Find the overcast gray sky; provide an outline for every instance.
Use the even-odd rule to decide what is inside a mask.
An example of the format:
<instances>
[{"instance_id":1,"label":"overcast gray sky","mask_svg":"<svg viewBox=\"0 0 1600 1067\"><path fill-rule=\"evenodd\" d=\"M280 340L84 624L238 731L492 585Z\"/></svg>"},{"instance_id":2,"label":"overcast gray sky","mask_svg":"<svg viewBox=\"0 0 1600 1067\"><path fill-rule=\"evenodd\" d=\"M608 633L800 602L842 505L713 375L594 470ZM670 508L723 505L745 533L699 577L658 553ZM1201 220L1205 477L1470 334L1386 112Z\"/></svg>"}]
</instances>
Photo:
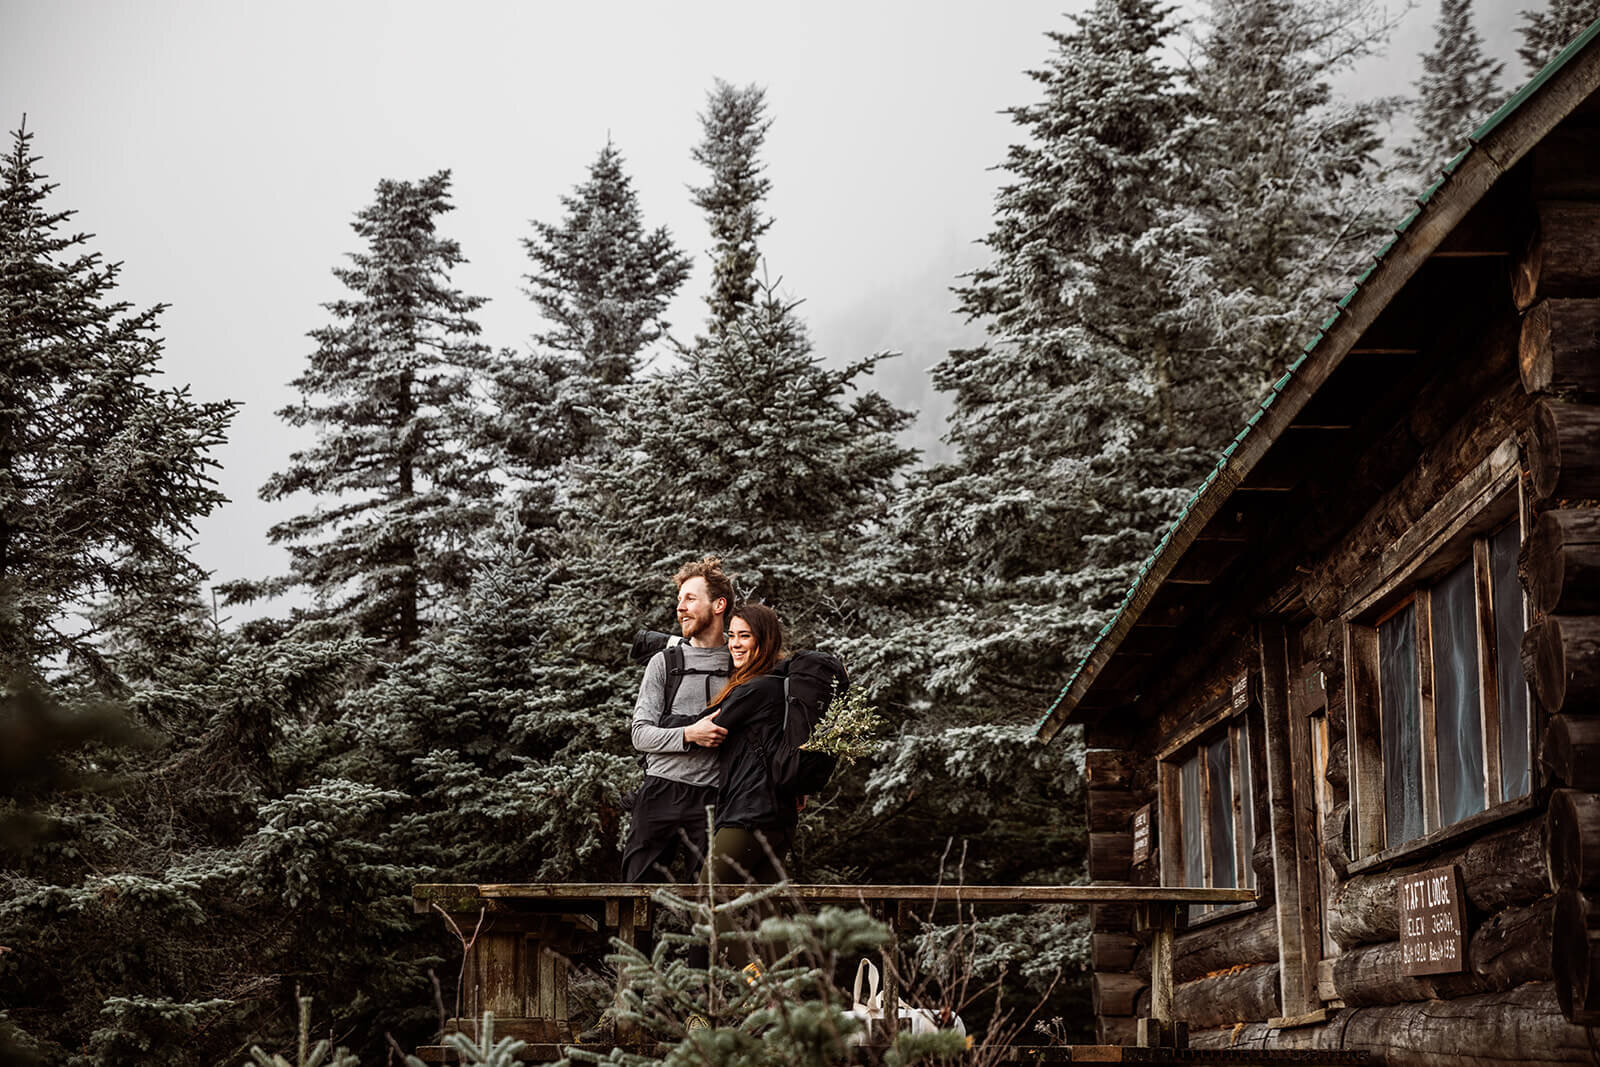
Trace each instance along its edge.
<instances>
[{"instance_id":1,"label":"overcast gray sky","mask_svg":"<svg viewBox=\"0 0 1600 1067\"><path fill-rule=\"evenodd\" d=\"M804 5L693 2L507 3L0 0L0 116L10 131L24 112L43 171L60 186L52 206L73 209L96 250L125 264L120 295L137 305L165 302L166 373L204 399L241 399L219 481L233 502L201 524L195 556L220 579L267 576L285 567L283 552L266 544L265 528L306 505L261 503L256 489L304 441L275 418L312 347L305 334L328 321L319 304L341 294L329 270L360 245L348 225L382 178L415 178L449 167L457 209L442 224L471 261L455 275L461 289L491 298L479 317L488 344L523 347L538 323L521 289L528 219L557 220L560 196L578 182L609 135L623 153L650 226L666 224L699 264L673 311L676 331L688 337L701 320L708 235L685 190L702 177L689 155L712 78L765 85L773 126L766 145L774 226L763 243L769 271L803 306L820 353L837 360L887 348L906 353L879 383L897 403L934 409L925 371L946 349L979 336L949 312L953 276L978 264L997 177L991 169L1015 136L1002 109L1036 98L1025 72L1049 54L1045 37L1088 0L1007 0L991 3L814 0ZM1344 88L1364 95L1406 91L1430 38L1436 3L1425 0L1402 21L1389 56L1355 71ZM1524 0L1477 0L1479 27L1518 83L1514 27ZM938 436L934 414L918 428L924 443Z\"/></svg>"}]
</instances>

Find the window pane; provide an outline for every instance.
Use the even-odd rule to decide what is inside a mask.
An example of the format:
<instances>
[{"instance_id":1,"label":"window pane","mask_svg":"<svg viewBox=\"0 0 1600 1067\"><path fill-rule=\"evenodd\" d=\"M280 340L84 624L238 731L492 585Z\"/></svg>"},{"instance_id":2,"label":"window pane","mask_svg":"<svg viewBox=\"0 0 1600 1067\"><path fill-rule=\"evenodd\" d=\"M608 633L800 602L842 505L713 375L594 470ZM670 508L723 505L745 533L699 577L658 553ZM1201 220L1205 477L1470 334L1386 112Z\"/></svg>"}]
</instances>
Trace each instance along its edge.
<instances>
[{"instance_id":1,"label":"window pane","mask_svg":"<svg viewBox=\"0 0 1600 1067\"><path fill-rule=\"evenodd\" d=\"M1256 884L1255 873L1250 858L1253 854L1255 841L1252 766L1250 750L1250 736L1247 719L1241 718L1237 732L1240 770L1240 792L1242 800L1240 831L1246 861L1244 874L1246 887L1254 888Z\"/></svg>"},{"instance_id":2,"label":"window pane","mask_svg":"<svg viewBox=\"0 0 1600 1067\"><path fill-rule=\"evenodd\" d=\"M1180 778L1182 841L1184 860L1184 884L1190 886L1201 886L1205 885L1203 862L1204 858L1200 780L1201 770L1198 753L1181 765Z\"/></svg>"},{"instance_id":3,"label":"window pane","mask_svg":"<svg viewBox=\"0 0 1600 1067\"><path fill-rule=\"evenodd\" d=\"M1211 860L1212 864L1213 886L1233 889L1237 884L1233 808L1233 796L1229 738L1225 736L1205 748L1207 763Z\"/></svg>"},{"instance_id":4,"label":"window pane","mask_svg":"<svg viewBox=\"0 0 1600 1067\"><path fill-rule=\"evenodd\" d=\"M1531 792L1531 763L1529 747L1529 704L1527 687L1521 666L1520 653L1524 629L1523 594L1517 574L1517 558L1520 547L1519 523L1514 521L1493 536L1490 543L1492 602L1496 636L1498 697L1503 799L1511 799Z\"/></svg>"},{"instance_id":5,"label":"window pane","mask_svg":"<svg viewBox=\"0 0 1600 1067\"><path fill-rule=\"evenodd\" d=\"M1451 572L1430 591L1430 623L1434 679L1437 776L1441 825L1450 825L1486 808L1484 776L1477 618L1473 561L1469 560Z\"/></svg>"},{"instance_id":6,"label":"window pane","mask_svg":"<svg viewBox=\"0 0 1600 1067\"><path fill-rule=\"evenodd\" d=\"M1395 847L1423 834L1420 752L1420 706L1417 669L1415 605L1414 601L1379 625L1380 708L1385 779L1386 847Z\"/></svg>"}]
</instances>

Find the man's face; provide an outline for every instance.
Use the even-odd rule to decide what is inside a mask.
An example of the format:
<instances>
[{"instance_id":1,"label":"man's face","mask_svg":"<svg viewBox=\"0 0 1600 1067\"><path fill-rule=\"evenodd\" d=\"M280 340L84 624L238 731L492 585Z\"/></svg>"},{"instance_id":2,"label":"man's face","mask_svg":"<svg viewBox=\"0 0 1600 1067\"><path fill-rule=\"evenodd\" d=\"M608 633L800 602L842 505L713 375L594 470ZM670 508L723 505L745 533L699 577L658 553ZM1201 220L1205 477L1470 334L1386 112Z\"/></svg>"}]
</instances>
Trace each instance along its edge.
<instances>
[{"instance_id":1,"label":"man's face","mask_svg":"<svg viewBox=\"0 0 1600 1067\"><path fill-rule=\"evenodd\" d=\"M696 576L685 580L679 587L677 615L683 637L687 639L711 637L717 628L716 604L709 595L705 578Z\"/></svg>"}]
</instances>

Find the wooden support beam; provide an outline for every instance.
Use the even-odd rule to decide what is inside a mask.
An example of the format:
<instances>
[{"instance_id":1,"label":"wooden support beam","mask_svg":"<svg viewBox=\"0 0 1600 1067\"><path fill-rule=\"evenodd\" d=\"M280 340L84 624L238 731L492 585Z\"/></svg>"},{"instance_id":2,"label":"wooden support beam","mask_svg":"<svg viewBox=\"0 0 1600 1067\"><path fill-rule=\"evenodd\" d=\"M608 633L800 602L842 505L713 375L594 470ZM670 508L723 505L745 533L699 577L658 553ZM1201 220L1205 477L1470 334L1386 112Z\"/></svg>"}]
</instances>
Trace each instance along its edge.
<instances>
[{"instance_id":1,"label":"wooden support beam","mask_svg":"<svg viewBox=\"0 0 1600 1067\"><path fill-rule=\"evenodd\" d=\"M1303 716L1290 715L1288 695L1288 649L1285 627L1270 620L1259 625L1262 701L1269 801L1269 832L1272 837L1275 908L1278 930L1281 989L1278 1008L1259 1017L1300 1014L1321 1007L1316 984L1316 969L1321 953L1319 874L1316 864L1318 836L1315 832L1314 793L1311 786L1308 726Z\"/></svg>"}]
</instances>

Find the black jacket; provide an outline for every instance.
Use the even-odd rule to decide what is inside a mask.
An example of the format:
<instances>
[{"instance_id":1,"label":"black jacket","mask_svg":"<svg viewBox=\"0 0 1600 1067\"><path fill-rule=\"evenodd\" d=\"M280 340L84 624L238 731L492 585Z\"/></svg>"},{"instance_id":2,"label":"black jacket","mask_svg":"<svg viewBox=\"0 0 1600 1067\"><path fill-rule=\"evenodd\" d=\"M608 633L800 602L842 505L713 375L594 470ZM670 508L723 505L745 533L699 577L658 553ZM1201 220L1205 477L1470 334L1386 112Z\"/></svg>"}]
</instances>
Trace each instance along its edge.
<instances>
[{"instance_id":1,"label":"black jacket","mask_svg":"<svg viewBox=\"0 0 1600 1067\"><path fill-rule=\"evenodd\" d=\"M719 778L715 825L757 830L794 828L798 820L793 797L779 797L771 782L767 755L783 727L784 691L782 675L769 674L740 685L722 703L714 722L729 731L718 751ZM661 724L671 726L688 725L697 720L676 715L665 718Z\"/></svg>"}]
</instances>

